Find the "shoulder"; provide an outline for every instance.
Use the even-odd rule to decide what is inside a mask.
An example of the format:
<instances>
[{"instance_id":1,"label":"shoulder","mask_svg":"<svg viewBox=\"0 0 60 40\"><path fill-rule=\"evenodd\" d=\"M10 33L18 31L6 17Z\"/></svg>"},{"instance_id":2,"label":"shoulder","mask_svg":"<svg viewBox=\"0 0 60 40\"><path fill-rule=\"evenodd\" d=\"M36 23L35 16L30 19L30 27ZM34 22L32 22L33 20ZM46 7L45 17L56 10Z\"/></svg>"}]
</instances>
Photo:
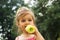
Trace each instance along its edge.
<instances>
[{"instance_id":1,"label":"shoulder","mask_svg":"<svg viewBox=\"0 0 60 40\"><path fill-rule=\"evenodd\" d=\"M18 36L14 39L17 40L24 40L26 39L22 36L24 35L19 35L21 36Z\"/></svg>"},{"instance_id":2,"label":"shoulder","mask_svg":"<svg viewBox=\"0 0 60 40\"><path fill-rule=\"evenodd\" d=\"M16 40L20 40L22 37L23 36L18 36L14 39Z\"/></svg>"},{"instance_id":3,"label":"shoulder","mask_svg":"<svg viewBox=\"0 0 60 40\"><path fill-rule=\"evenodd\" d=\"M15 40L19 40L20 36L17 36L15 39Z\"/></svg>"}]
</instances>

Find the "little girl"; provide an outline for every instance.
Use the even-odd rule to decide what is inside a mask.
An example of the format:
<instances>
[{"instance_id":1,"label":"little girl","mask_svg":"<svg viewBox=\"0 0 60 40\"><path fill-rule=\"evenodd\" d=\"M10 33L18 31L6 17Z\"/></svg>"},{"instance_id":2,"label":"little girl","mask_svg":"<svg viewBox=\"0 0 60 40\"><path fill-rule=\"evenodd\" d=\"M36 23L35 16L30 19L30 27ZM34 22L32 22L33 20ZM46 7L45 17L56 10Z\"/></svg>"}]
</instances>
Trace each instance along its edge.
<instances>
[{"instance_id":1,"label":"little girl","mask_svg":"<svg viewBox=\"0 0 60 40\"><path fill-rule=\"evenodd\" d=\"M16 24L18 27L18 29L21 29L22 33L21 35L17 36L15 40L46 40L42 37L41 33L40 33L35 25L35 18L34 14L31 10L26 7L22 7L18 9L16 15ZM26 28L27 25L31 25L35 26L35 30L36 29L34 33L30 33L26 32L25 28Z\"/></svg>"}]
</instances>

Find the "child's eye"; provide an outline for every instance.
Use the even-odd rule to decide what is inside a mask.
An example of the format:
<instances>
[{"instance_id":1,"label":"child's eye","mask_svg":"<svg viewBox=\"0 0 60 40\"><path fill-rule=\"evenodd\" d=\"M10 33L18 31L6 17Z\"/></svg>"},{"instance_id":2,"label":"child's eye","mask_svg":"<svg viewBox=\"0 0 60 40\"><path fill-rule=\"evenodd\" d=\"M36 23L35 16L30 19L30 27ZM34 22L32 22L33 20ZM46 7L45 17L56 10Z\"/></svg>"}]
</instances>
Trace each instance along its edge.
<instances>
[{"instance_id":1,"label":"child's eye","mask_svg":"<svg viewBox=\"0 0 60 40\"><path fill-rule=\"evenodd\" d=\"M21 22L25 22L27 20L21 20Z\"/></svg>"},{"instance_id":2,"label":"child's eye","mask_svg":"<svg viewBox=\"0 0 60 40\"><path fill-rule=\"evenodd\" d=\"M28 21L32 21L30 18Z\"/></svg>"}]
</instances>

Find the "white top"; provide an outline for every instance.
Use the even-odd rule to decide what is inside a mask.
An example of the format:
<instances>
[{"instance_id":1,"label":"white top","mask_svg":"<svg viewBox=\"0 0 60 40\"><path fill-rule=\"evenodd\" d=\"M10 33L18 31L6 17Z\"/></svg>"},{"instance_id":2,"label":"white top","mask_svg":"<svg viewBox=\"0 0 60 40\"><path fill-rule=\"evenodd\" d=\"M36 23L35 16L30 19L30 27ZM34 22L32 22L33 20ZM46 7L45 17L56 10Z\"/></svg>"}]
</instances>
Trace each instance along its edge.
<instances>
[{"instance_id":1,"label":"white top","mask_svg":"<svg viewBox=\"0 0 60 40\"><path fill-rule=\"evenodd\" d=\"M17 37L16 38L15 40L26 40L22 35Z\"/></svg>"},{"instance_id":2,"label":"white top","mask_svg":"<svg viewBox=\"0 0 60 40\"><path fill-rule=\"evenodd\" d=\"M35 40L34 35L33 35L30 37L26 38L22 35L15 38L17 39L14 40L30 40L34 39Z\"/></svg>"}]
</instances>

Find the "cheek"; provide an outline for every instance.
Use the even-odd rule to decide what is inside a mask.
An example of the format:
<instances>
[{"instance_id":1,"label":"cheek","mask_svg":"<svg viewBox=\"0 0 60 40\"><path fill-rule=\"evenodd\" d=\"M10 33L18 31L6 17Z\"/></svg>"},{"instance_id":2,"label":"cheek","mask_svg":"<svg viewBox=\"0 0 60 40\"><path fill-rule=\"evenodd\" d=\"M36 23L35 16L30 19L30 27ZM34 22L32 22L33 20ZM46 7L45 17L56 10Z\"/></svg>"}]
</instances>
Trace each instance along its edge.
<instances>
[{"instance_id":1,"label":"cheek","mask_svg":"<svg viewBox=\"0 0 60 40\"><path fill-rule=\"evenodd\" d=\"M32 25L34 25L34 22L29 23Z\"/></svg>"},{"instance_id":2,"label":"cheek","mask_svg":"<svg viewBox=\"0 0 60 40\"><path fill-rule=\"evenodd\" d=\"M24 27L24 23L19 23L19 26L22 30Z\"/></svg>"},{"instance_id":3,"label":"cheek","mask_svg":"<svg viewBox=\"0 0 60 40\"><path fill-rule=\"evenodd\" d=\"M22 28L22 24L19 24L19 27Z\"/></svg>"},{"instance_id":4,"label":"cheek","mask_svg":"<svg viewBox=\"0 0 60 40\"><path fill-rule=\"evenodd\" d=\"M23 32L23 26L21 25L19 25L19 27Z\"/></svg>"},{"instance_id":5,"label":"cheek","mask_svg":"<svg viewBox=\"0 0 60 40\"><path fill-rule=\"evenodd\" d=\"M22 28L22 25L19 21L18 26L20 28Z\"/></svg>"}]
</instances>

